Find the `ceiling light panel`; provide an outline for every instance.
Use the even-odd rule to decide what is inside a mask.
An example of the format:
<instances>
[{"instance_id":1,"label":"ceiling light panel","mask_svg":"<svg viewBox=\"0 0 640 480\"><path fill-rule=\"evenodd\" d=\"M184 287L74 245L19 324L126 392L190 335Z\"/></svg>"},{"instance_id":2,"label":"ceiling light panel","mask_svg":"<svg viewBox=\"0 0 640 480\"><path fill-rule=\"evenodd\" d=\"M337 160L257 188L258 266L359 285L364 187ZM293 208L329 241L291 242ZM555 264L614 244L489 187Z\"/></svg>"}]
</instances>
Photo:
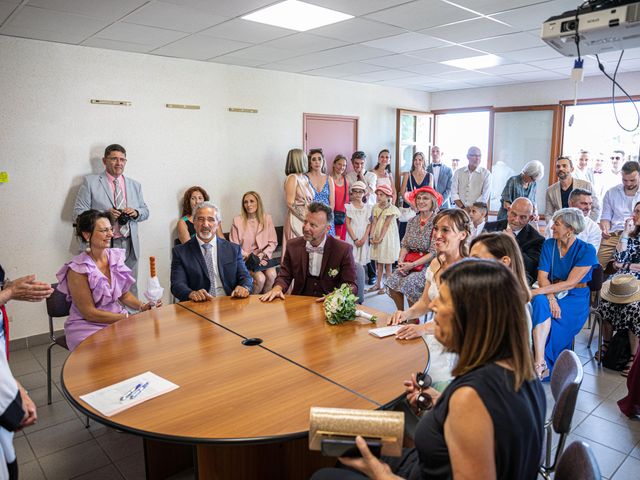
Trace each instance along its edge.
<instances>
[{"instance_id":1,"label":"ceiling light panel","mask_svg":"<svg viewBox=\"0 0 640 480\"><path fill-rule=\"evenodd\" d=\"M458 68L469 70L474 70L493 67L501 64L502 60L501 58L495 55L490 54L488 55L483 55L451 60L442 61L443 64Z\"/></svg>"},{"instance_id":2,"label":"ceiling light panel","mask_svg":"<svg viewBox=\"0 0 640 480\"><path fill-rule=\"evenodd\" d=\"M242 17L242 19L298 31L305 31L353 18L351 15L296 0L285 0L285 1L257 11L248 15Z\"/></svg>"}]
</instances>

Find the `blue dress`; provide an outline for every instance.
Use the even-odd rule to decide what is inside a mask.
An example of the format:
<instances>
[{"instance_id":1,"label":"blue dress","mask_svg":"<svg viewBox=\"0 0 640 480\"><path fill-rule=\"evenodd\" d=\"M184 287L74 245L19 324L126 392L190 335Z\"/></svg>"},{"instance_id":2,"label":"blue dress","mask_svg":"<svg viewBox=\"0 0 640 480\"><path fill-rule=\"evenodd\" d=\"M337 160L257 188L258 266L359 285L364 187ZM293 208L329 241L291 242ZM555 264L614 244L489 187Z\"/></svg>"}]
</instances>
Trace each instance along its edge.
<instances>
[{"instance_id":1,"label":"blue dress","mask_svg":"<svg viewBox=\"0 0 640 480\"><path fill-rule=\"evenodd\" d=\"M314 197L313 201L322 203L330 207L330 196L329 177L327 174L327 178L325 184L320 192L317 191L313 185L313 184L309 178L309 183L314 193ZM335 236L335 228L332 223L329 235Z\"/></svg>"},{"instance_id":2,"label":"blue dress","mask_svg":"<svg viewBox=\"0 0 640 480\"><path fill-rule=\"evenodd\" d=\"M590 288L586 287L570 289L567 295L557 300L561 310L561 318L557 319L552 318L549 303L546 295L536 295L532 301L532 323L534 327L551 317L551 327L545 349L545 360L551 373L555 360L564 349L571 349L572 340L582 327L587 318L589 311ZM551 282L566 280L574 267L592 266L598 263L596 251L592 245L576 238L564 257L561 257L555 239L548 239L543 243L538 270L550 273L548 277ZM578 282L585 283L591 280L592 269Z\"/></svg>"}]
</instances>

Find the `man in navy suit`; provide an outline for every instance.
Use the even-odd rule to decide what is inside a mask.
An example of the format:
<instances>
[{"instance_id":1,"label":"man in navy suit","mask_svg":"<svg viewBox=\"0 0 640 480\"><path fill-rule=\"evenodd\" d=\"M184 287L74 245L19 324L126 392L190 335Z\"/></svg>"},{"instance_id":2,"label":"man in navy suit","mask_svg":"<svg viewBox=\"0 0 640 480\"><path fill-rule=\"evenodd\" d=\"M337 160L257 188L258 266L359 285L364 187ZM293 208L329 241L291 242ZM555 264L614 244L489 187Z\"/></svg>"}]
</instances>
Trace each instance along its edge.
<instances>
[{"instance_id":1,"label":"man in navy suit","mask_svg":"<svg viewBox=\"0 0 640 480\"><path fill-rule=\"evenodd\" d=\"M215 296L230 296L240 298L248 297L252 288L253 281L244 263L240 246L215 236L220 221L219 208L209 202L203 202L196 207L193 216L196 235L187 242L173 248L171 271L171 291L175 297L181 301L190 300L198 302L208 300Z\"/></svg>"},{"instance_id":2,"label":"man in navy suit","mask_svg":"<svg viewBox=\"0 0 640 480\"><path fill-rule=\"evenodd\" d=\"M451 168L441 163L441 152L439 147L434 145L431 149L431 154L432 162L427 166L426 171L434 176L434 187L443 197L443 202L440 209L450 208L450 202L449 198L451 193L452 182L453 176L453 172Z\"/></svg>"}]
</instances>

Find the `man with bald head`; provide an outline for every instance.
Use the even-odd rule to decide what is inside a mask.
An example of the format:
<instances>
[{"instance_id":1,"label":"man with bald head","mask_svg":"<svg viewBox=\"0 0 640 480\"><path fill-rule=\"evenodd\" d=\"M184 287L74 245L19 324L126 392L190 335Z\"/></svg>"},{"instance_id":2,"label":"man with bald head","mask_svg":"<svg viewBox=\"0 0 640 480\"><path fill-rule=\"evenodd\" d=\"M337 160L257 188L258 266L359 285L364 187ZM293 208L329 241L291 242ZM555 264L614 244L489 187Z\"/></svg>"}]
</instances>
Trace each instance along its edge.
<instances>
[{"instance_id":1,"label":"man with bald head","mask_svg":"<svg viewBox=\"0 0 640 480\"><path fill-rule=\"evenodd\" d=\"M487 223L484 230L486 232L504 232L514 237L519 247L523 257L528 280L530 285L536 280L537 276L538 265L544 238L537 230L529 224L533 217L534 207L531 201L523 197L515 199L508 210L507 219L499 221L491 222Z\"/></svg>"},{"instance_id":2,"label":"man with bald head","mask_svg":"<svg viewBox=\"0 0 640 480\"><path fill-rule=\"evenodd\" d=\"M480 166L481 160L481 150L474 146L469 148L467 155L468 162L468 166L457 169L454 174L452 183L451 194L451 200L455 205L468 211L474 203L479 202L488 203L489 201L491 186L491 173L485 168Z\"/></svg>"}]
</instances>

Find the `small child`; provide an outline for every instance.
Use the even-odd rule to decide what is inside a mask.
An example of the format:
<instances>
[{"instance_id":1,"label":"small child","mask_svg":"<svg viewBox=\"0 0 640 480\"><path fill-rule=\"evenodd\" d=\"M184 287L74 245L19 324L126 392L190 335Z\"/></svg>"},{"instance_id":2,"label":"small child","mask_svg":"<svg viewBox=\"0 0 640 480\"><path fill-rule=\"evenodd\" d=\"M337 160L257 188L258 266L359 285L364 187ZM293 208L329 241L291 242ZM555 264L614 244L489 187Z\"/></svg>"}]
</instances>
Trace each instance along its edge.
<instances>
[{"instance_id":1,"label":"small child","mask_svg":"<svg viewBox=\"0 0 640 480\"><path fill-rule=\"evenodd\" d=\"M369 237L371 226L370 222L373 206L364 203L363 200L366 193L366 185L361 181L356 181L350 187L350 203L345 205L346 211L346 219L345 223L347 235L346 241L354 246L353 251L355 263L364 267L370 262L370 252Z\"/></svg>"},{"instance_id":2,"label":"small child","mask_svg":"<svg viewBox=\"0 0 640 480\"><path fill-rule=\"evenodd\" d=\"M482 233L486 223L488 212L488 205L483 202L474 202L469 212L469 216L472 222L471 234L469 238L470 240Z\"/></svg>"},{"instance_id":3,"label":"small child","mask_svg":"<svg viewBox=\"0 0 640 480\"><path fill-rule=\"evenodd\" d=\"M392 264L397 261L400 253L400 242L397 220L400 215L399 209L391 203L393 195L391 187L385 184L376 186L377 203L373 209L373 220L371 226L371 259L377 261L377 279L376 284L371 287L367 292L372 292L377 290L378 295L384 293L382 277L384 269L387 277L391 276L392 268Z\"/></svg>"}]
</instances>

